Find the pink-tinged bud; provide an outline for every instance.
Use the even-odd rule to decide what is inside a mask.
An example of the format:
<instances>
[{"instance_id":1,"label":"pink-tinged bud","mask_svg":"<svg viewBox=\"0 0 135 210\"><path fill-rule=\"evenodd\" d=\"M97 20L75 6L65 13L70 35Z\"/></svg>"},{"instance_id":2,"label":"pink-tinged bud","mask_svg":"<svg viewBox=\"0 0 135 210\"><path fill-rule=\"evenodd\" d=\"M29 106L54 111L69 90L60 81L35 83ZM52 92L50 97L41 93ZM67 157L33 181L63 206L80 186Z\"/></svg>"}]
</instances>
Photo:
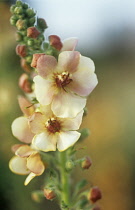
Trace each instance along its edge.
<instances>
[{"instance_id":1,"label":"pink-tinged bud","mask_svg":"<svg viewBox=\"0 0 135 210\"><path fill-rule=\"evenodd\" d=\"M102 209L98 206L96 206L91 210L100 210Z\"/></svg>"},{"instance_id":2,"label":"pink-tinged bud","mask_svg":"<svg viewBox=\"0 0 135 210\"><path fill-rule=\"evenodd\" d=\"M27 30L27 37L34 38L34 39L38 37L40 33L37 29L36 27L29 27Z\"/></svg>"},{"instance_id":3,"label":"pink-tinged bud","mask_svg":"<svg viewBox=\"0 0 135 210\"><path fill-rule=\"evenodd\" d=\"M45 55L44 53L40 53L38 54L33 54L33 58L31 63L31 67L36 68L37 66L37 62L40 56Z\"/></svg>"},{"instance_id":4,"label":"pink-tinged bud","mask_svg":"<svg viewBox=\"0 0 135 210\"><path fill-rule=\"evenodd\" d=\"M56 195L53 190L45 188L44 191L44 197L45 195L46 199L51 200L55 198L56 196Z\"/></svg>"},{"instance_id":5,"label":"pink-tinged bud","mask_svg":"<svg viewBox=\"0 0 135 210\"><path fill-rule=\"evenodd\" d=\"M94 187L92 187L88 195L88 200L89 200L93 203L94 203L98 200L102 198L101 190L96 186Z\"/></svg>"},{"instance_id":6,"label":"pink-tinged bud","mask_svg":"<svg viewBox=\"0 0 135 210\"><path fill-rule=\"evenodd\" d=\"M19 87L26 93L31 93L32 92L31 83L30 82L27 74L22 74L20 78L19 79Z\"/></svg>"},{"instance_id":7,"label":"pink-tinged bud","mask_svg":"<svg viewBox=\"0 0 135 210\"><path fill-rule=\"evenodd\" d=\"M60 51L63 45L60 39L57 35L50 35L49 38L50 45L54 47L55 48Z\"/></svg>"},{"instance_id":8,"label":"pink-tinged bud","mask_svg":"<svg viewBox=\"0 0 135 210\"><path fill-rule=\"evenodd\" d=\"M29 64L27 64L26 60L22 58L21 61L21 66L25 71L29 73L29 71L30 73L32 69Z\"/></svg>"},{"instance_id":9,"label":"pink-tinged bud","mask_svg":"<svg viewBox=\"0 0 135 210\"><path fill-rule=\"evenodd\" d=\"M91 157L84 157L86 158L82 161L81 166L83 169L89 169L92 164L92 162L90 158Z\"/></svg>"},{"instance_id":10,"label":"pink-tinged bud","mask_svg":"<svg viewBox=\"0 0 135 210\"><path fill-rule=\"evenodd\" d=\"M27 45L17 45L16 48L16 54L22 57L25 57L27 55L26 46Z\"/></svg>"}]
</instances>

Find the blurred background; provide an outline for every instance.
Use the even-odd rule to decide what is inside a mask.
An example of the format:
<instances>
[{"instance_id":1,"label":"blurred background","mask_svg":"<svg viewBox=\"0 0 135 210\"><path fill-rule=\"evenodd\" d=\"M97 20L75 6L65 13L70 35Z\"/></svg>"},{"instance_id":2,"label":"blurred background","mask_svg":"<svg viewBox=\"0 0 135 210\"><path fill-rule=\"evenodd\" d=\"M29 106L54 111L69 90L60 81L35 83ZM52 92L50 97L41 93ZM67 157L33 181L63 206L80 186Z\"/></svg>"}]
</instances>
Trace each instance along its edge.
<instances>
[{"instance_id":1,"label":"blurred background","mask_svg":"<svg viewBox=\"0 0 135 210\"><path fill-rule=\"evenodd\" d=\"M101 0L97 1L93 0L70 0L66 1L60 0L26 0L37 12L38 16L45 19L49 27L46 31L45 36L53 34L60 36L62 40L69 37L78 37L79 41L77 48L84 56L88 56L94 60L96 67L96 72L100 83L89 97L87 105L88 109L88 114L85 118L82 127L88 127L91 131L91 135L82 143L78 144L77 148L86 146L86 150L80 150L79 155L80 157L88 154L92 158L93 164L90 170L83 172L78 168L76 174L80 174L80 177L74 175L75 181L79 180L83 177L87 178L91 184L99 186L103 194L103 198L99 203L103 210L135 210L135 204L134 200L135 190L135 184L134 180L135 174L135 111L135 11L135 0ZM21 93L18 87L18 79L22 72L19 61L19 57L15 53L15 29L9 23L10 14L9 7L14 1L0 1L0 209L5 210L39 210L37 209L55 210L60 209L52 202L44 202L38 205L31 200L31 191L40 188L42 177L36 177L26 188L23 184L25 177L17 175L11 173L8 167L8 162L13 155L10 149L13 144L19 142L12 136L10 127L13 120L21 114L17 101L17 95Z\"/></svg>"}]
</instances>

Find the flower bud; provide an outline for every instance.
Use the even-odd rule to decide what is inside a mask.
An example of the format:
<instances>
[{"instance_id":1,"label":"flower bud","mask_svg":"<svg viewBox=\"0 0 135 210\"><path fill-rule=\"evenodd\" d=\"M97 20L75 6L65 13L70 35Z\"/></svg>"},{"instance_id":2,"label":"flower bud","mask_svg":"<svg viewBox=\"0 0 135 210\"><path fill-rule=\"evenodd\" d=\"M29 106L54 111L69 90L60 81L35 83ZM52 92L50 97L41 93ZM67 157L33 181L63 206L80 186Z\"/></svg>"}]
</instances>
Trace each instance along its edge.
<instances>
[{"instance_id":1,"label":"flower bud","mask_svg":"<svg viewBox=\"0 0 135 210\"><path fill-rule=\"evenodd\" d=\"M41 30L45 30L47 27L46 21L42 18L38 18L37 21L37 25Z\"/></svg>"},{"instance_id":2,"label":"flower bud","mask_svg":"<svg viewBox=\"0 0 135 210\"><path fill-rule=\"evenodd\" d=\"M57 35L50 35L49 38L50 45L54 47L56 49L60 51L63 45L60 39Z\"/></svg>"},{"instance_id":3,"label":"flower bud","mask_svg":"<svg viewBox=\"0 0 135 210\"><path fill-rule=\"evenodd\" d=\"M36 27L29 27L27 30L27 37L34 38L34 39L38 37L40 33L37 29Z\"/></svg>"},{"instance_id":4,"label":"flower bud","mask_svg":"<svg viewBox=\"0 0 135 210\"><path fill-rule=\"evenodd\" d=\"M38 190L33 192L32 192L31 196L32 198L35 202L39 203L43 200L44 196L44 195L43 191Z\"/></svg>"},{"instance_id":5,"label":"flower bud","mask_svg":"<svg viewBox=\"0 0 135 210\"><path fill-rule=\"evenodd\" d=\"M29 63L29 65L32 61L32 55L30 55L25 58L27 63Z\"/></svg>"},{"instance_id":6,"label":"flower bud","mask_svg":"<svg viewBox=\"0 0 135 210\"><path fill-rule=\"evenodd\" d=\"M22 7L17 7L14 9L14 13L18 15L23 13L23 11Z\"/></svg>"},{"instance_id":7,"label":"flower bud","mask_svg":"<svg viewBox=\"0 0 135 210\"><path fill-rule=\"evenodd\" d=\"M65 167L67 171L71 171L75 166L74 162L72 160L68 160L66 163L66 166Z\"/></svg>"},{"instance_id":8,"label":"flower bud","mask_svg":"<svg viewBox=\"0 0 135 210\"><path fill-rule=\"evenodd\" d=\"M26 60L22 58L21 61L21 66L25 71L29 73L29 71L30 73L32 69L31 68L29 64L27 64Z\"/></svg>"},{"instance_id":9,"label":"flower bud","mask_svg":"<svg viewBox=\"0 0 135 210\"><path fill-rule=\"evenodd\" d=\"M27 43L28 46L33 46L34 44L34 40L29 40L28 38Z\"/></svg>"},{"instance_id":10,"label":"flower bud","mask_svg":"<svg viewBox=\"0 0 135 210\"><path fill-rule=\"evenodd\" d=\"M46 199L51 200L55 198L56 196L55 192L53 190L46 188L44 190L44 197L45 195Z\"/></svg>"},{"instance_id":11,"label":"flower bud","mask_svg":"<svg viewBox=\"0 0 135 210\"><path fill-rule=\"evenodd\" d=\"M29 80L29 78L27 74L22 74L20 78L19 79L19 87L26 93L31 93L32 91L31 84Z\"/></svg>"},{"instance_id":12,"label":"flower bud","mask_svg":"<svg viewBox=\"0 0 135 210\"><path fill-rule=\"evenodd\" d=\"M17 1L16 2L17 7L18 6L22 6L23 4L23 2L19 0Z\"/></svg>"},{"instance_id":13,"label":"flower bud","mask_svg":"<svg viewBox=\"0 0 135 210\"><path fill-rule=\"evenodd\" d=\"M41 53L37 54L33 54L33 58L31 63L31 67L36 68L37 66L37 60L38 60L40 56L45 55L44 53Z\"/></svg>"},{"instance_id":14,"label":"flower bud","mask_svg":"<svg viewBox=\"0 0 135 210\"><path fill-rule=\"evenodd\" d=\"M17 45L16 48L16 54L22 57L25 57L27 55L26 50L26 45Z\"/></svg>"},{"instance_id":15,"label":"flower bud","mask_svg":"<svg viewBox=\"0 0 135 210\"><path fill-rule=\"evenodd\" d=\"M10 24L13 26L15 26L18 19L17 20L16 16L12 15L14 16L11 16L10 20Z\"/></svg>"},{"instance_id":16,"label":"flower bud","mask_svg":"<svg viewBox=\"0 0 135 210\"><path fill-rule=\"evenodd\" d=\"M23 8L26 9L28 8L28 4L27 3L23 3Z\"/></svg>"},{"instance_id":17,"label":"flower bud","mask_svg":"<svg viewBox=\"0 0 135 210\"><path fill-rule=\"evenodd\" d=\"M84 169L89 169L92 164L92 162L90 158L91 157L86 156L88 157L84 157L86 158L81 162L81 167Z\"/></svg>"},{"instance_id":18,"label":"flower bud","mask_svg":"<svg viewBox=\"0 0 135 210\"><path fill-rule=\"evenodd\" d=\"M28 22L30 26L34 25L35 21L35 17L33 17L29 19Z\"/></svg>"},{"instance_id":19,"label":"flower bud","mask_svg":"<svg viewBox=\"0 0 135 210\"><path fill-rule=\"evenodd\" d=\"M27 21L25 20L20 19L16 22L16 26L18 30L25 30L27 27Z\"/></svg>"},{"instance_id":20,"label":"flower bud","mask_svg":"<svg viewBox=\"0 0 135 210\"><path fill-rule=\"evenodd\" d=\"M89 200L93 203L94 203L98 200L102 198L101 190L99 188L95 186L96 187L92 187L88 195L88 200Z\"/></svg>"},{"instance_id":21,"label":"flower bud","mask_svg":"<svg viewBox=\"0 0 135 210\"><path fill-rule=\"evenodd\" d=\"M32 17L35 16L35 11L34 13L33 9L28 8L26 11L26 13L28 17Z\"/></svg>"},{"instance_id":22,"label":"flower bud","mask_svg":"<svg viewBox=\"0 0 135 210\"><path fill-rule=\"evenodd\" d=\"M10 11L13 15L14 12L15 7L16 9L16 5L12 5L10 8Z\"/></svg>"}]
</instances>

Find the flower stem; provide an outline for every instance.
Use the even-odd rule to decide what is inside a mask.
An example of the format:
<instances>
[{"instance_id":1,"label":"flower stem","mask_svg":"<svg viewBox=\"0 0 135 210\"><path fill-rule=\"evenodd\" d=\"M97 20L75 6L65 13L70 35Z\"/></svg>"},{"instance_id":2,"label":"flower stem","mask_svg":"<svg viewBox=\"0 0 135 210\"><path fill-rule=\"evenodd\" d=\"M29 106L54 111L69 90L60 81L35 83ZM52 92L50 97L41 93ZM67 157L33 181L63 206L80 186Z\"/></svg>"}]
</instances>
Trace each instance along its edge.
<instances>
[{"instance_id":1,"label":"flower stem","mask_svg":"<svg viewBox=\"0 0 135 210\"><path fill-rule=\"evenodd\" d=\"M65 150L64 152L60 152L59 154L60 160L60 172L61 184L62 192L61 197L61 201L64 202L65 205L68 206L69 206L69 200L70 202L69 193L69 175L66 170L65 166L67 159L67 155Z\"/></svg>"}]
</instances>

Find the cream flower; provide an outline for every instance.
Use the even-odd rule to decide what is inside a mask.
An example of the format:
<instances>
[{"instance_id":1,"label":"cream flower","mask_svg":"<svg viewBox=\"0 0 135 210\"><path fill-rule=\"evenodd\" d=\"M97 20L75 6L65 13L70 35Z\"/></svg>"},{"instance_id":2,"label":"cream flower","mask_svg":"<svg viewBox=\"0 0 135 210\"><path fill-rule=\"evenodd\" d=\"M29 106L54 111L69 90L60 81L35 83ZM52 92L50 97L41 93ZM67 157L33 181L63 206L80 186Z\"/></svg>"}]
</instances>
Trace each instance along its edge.
<instances>
[{"instance_id":1,"label":"cream flower","mask_svg":"<svg viewBox=\"0 0 135 210\"><path fill-rule=\"evenodd\" d=\"M41 108L42 113L40 112L35 112L31 118L29 119L30 127L35 136L32 141L32 143L36 149L47 152L50 151L55 151L57 147L58 151L63 151L74 144L79 139L80 135L81 134L75 130L79 129L82 119L83 111L82 111L74 118L64 118L66 119L56 117L52 112L50 106L46 106Z\"/></svg>"},{"instance_id":2,"label":"cream flower","mask_svg":"<svg viewBox=\"0 0 135 210\"><path fill-rule=\"evenodd\" d=\"M80 53L75 51L64 51L59 54L58 63L53 56L47 55L41 55L37 61L37 70L39 75L34 77L35 87L35 94L39 102L43 105L47 105L51 104L51 108L54 114L58 117L65 118L69 117L73 118L85 107L86 103L86 98L92 91L98 83L96 75L94 72L95 68L93 61L89 58L80 55Z\"/></svg>"},{"instance_id":3,"label":"cream flower","mask_svg":"<svg viewBox=\"0 0 135 210\"><path fill-rule=\"evenodd\" d=\"M11 171L17 174L22 175L28 175L24 183L24 185L27 185L34 177L39 176L44 172L45 168L45 167L42 161L39 153L31 148L30 146L26 145L14 145L14 147L12 148L15 153L15 156L11 158L10 162L9 163L9 167Z\"/></svg>"}]
</instances>

